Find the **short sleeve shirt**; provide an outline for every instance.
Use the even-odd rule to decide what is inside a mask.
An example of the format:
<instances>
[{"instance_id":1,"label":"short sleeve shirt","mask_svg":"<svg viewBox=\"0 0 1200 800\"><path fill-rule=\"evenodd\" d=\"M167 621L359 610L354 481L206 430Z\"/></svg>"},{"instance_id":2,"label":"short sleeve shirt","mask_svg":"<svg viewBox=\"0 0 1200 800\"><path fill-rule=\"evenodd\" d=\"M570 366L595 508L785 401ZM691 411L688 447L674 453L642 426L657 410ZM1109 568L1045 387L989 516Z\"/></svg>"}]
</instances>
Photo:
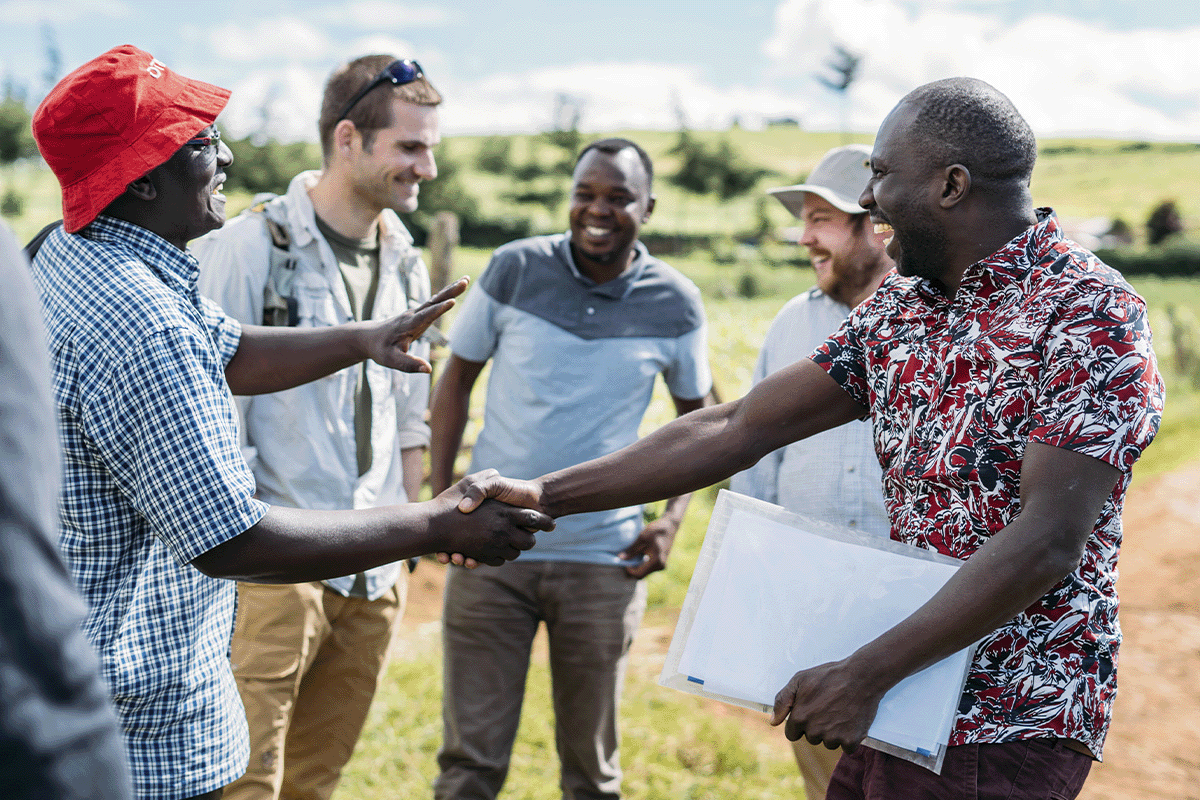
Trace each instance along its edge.
<instances>
[{"instance_id":1,"label":"short sleeve shirt","mask_svg":"<svg viewBox=\"0 0 1200 800\"><path fill-rule=\"evenodd\" d=\"M450 336L453 354L472 362L492 361L482 428L473 449L472 470L494 468L513 478L531 478L611 453L634 442L657 376L661 373L672 396L687 399L703 398L711 388L703 307L698 290L690 280L650 254L638 242L633 263L620 277L598 286L576 269L566 234L523 239L498 249L458 314ZM642 526L641 508L636 507L574 515L559 520L553 536L542 537L521 559L617 564L617 554L634 541Z\"/></svg>"},{"instance_id":2,"label":"short sleeve shirt","mask_svg":"<svg viewBox=\"0 0 1200 800\"><path fill-rule=\"evenodd\" d=\"M1111 715L1120 632L1117 619L1116 568L1121 539L1121 509L1133 464L1155 435L1162 415L1164 389L1152 348L1145 304L1119 274L1062 235L1050 209L1040 209L1038 223L965 272L952 300L929 281L892 275L812 357L859 403L870 410L893 538L965 560L1020 513L1019 484L1023 453L1032 441L1091 455L1123 472L1099 516L1080 565L1036 603L982 640L975 656L950 744L993 743L1039 737L1067 737L1084 742L1099 757Z\"/></svg>"},{"instance_id":3,"label":"short sleeve shirt","mask_svg":"<svg viewBox=\"0 0 1200 800\"><path fill-rule=\"evenodd\" d=\"M130 223L102 216L75 236L58 229L39 251L34 270L46 317L64 463L60 547L89 608L83 630L98 651L128 749L138 796L185 797L216 789L242 774L249 758L246 722L227 659L235 602L235 583L207 577L188 562L257 523L267 507L253 498L254 481L238 447L236 410L223 371L238 347L241 326L196 292L198 267L194 258L152 233Z\"/></svg>"}]
</instances>

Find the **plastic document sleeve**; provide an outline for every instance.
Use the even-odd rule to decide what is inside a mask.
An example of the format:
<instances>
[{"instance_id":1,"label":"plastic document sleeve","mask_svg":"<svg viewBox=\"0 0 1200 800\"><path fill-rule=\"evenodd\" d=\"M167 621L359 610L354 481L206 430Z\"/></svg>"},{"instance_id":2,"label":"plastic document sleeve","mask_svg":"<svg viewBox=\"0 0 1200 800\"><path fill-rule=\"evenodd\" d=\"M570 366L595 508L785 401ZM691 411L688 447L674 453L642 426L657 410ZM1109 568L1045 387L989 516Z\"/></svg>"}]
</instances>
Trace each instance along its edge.
<instances>
[{"instance_id":1,"label":"plastic document sleeve","mask_svg":"<svg viewBox=\"0 0 1200 800\"><path fill-rule=\"evenodd\" d=\"M757 710L771 711L777 693L797 671L844 658L904 619L937 593L963 561L794 513L755 499L724 490L720 492L659 681L661 685ZM974 645L905 679L884 696L865 744L914 762L939 773L974 651Z\"/></svg>"}]
</instances>

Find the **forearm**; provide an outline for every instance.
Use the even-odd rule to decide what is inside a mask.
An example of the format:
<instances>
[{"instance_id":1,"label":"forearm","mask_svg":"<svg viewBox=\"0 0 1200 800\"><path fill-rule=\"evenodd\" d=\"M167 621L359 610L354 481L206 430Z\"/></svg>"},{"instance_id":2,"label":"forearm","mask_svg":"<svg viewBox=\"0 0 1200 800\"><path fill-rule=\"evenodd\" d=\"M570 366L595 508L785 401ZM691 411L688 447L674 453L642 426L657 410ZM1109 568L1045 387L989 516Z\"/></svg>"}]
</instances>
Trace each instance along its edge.
<instances>
[{"instance_id":1,"label":"forearm","mask_svg":"<svg viewBox=\"0 0 1200 800\"><path fill-rule=\"evenodd\" d=\"M401 462L403 474L403 482L406 495L410 502L417 502L420 497L421 488L424 482L424 447L413 447L401 450Z\"/></svg>"},{"instance_id":2,"label":"forearm","mask_svg":"<svg viewBox=\"0 0 1200 800\"><path fill-rule=\"evenodd\" d=\"M616 453L539 478L543 506L553 516L620 507L680 496L723 480L757 462L763 456L781 446L860 417L864 411L819 367L807 359L771 376L740 400L699 409L684 415Z\"/></svg>"},{"instance_id":3,"label":"forearm","mask_svg":"<svg viewBox=\"0 0 1200 800\"><path fill-rule=\"evenodd\" d=\"M1066 545L1048 532L1042 522L1020 517L991 539L972 556L934 597L901 623L856 651L850 658L881 694L907 677L959 651L1000 628L1046 594L1078 565L1082 552L1076 544Z\"/></svg>"},{"instance_id":4,"label":"forearm","mask_svg":"<svg viewBox=\"0 0 1200 800\"><path fill-rule=\"evenodd\" d=\"M368 332L373 324L360 322L326 327L304 328L290 328L244 325L238 350L225 369L226 378L234 395L252 395L280 391L304 384L365 360L368 356Z\"/></svg>"},{"instance_id":5,"label":"forearm","mask_svg":"<svg viewBox=\"0 0 1200 800\"><path fill-rule=\"evenodd\" d=\"M196 558L192 563L201 571L215 577L267 583L292 583L318 580L360 572L387 562L415 557L438 550L443 545L434 517L440 511L446 511L435 501L405 505L342 511L320 511L272 506L256 525Z\"/></svg>"},{"instance_id":6,"label":"forearm","mask_svg":"<svg viewBox=\"0 0 1200 800\"><path fill-rule=\"evenodd\" d=\"M430 482L433 492L437 494L453 483L454 466L468 417L467 404L452 400L444 402L440 394L435 394L435 412L431 419Z\"/></svg>"},{"instance_id":7,"label":"forearm","mask_svg":"<svg viewBox=\"0 0 1200 800\"><path fill-rule=\"evenodd\" d=\"M717 482L756 461L754 441L733 423L738 404L730 403L699 410L675 420L616 453L539 478L546 512L555 517L588 511L629 506L670 498L669 511L681 516L691 492Z\"/></svg>"},{"instance_id":8,"label":"forearm","mask_svg":"<svg viewBox=\"0 0 1200 800\"><path fill-rule=\"evenodd\" d=\"M430 422L431 436L430 454L431 458L430 484L435 495L454 483L454 468L469 414L470 399L473 387L486 362L472 362L453 355L447 361L443 372L434 389Z\"/></svg>"}]
</instances>

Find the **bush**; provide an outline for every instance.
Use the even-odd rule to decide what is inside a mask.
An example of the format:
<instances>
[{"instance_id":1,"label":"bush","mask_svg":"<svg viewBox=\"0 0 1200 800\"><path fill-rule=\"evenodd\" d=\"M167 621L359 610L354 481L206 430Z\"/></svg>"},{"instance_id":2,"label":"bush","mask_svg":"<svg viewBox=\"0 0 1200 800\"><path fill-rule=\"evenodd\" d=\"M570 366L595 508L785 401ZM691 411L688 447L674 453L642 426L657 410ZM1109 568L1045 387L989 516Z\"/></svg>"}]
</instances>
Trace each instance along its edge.
<instances>
[{"instance_id":1,"label":"bush","mask_svg":"<svg viewBox=\"0 0 1200 800\"><path fill-rule=\"evenodd\" d=\"M1185 241L1173 245L1141 251L1124 248L1117 249L1097 250L1096 254L1102 261L1126 275L1154 275L1166 277L1178 276L1189 277L1200 275L1200 245Z\"/></svg>"},{"instance_id":2,"label":"bush","mask_svg":"<svg viewBox=\"0 0 1200 800\"><path fill-rule=\"evenodd\" d=\"M491 174L502 175L508 173L511 168L511 141L510 137L490 136L482 140L476 160L476 165L479 170Z\"/></svg>"},{"instance_id":3,"label":"bush","mask_svg":"<svg viewBox=\"0 0 1200 800\"><path fill-rule=\"evenodd\" d=\"M6 217L18 217L22 215L24 211L25 200L23 195L12 189L8 189L0 200L0 214Z\"/></svg>"},{"instance_id":4,"label":"bush","mask_svg":"<svg viewBox=\"0 0 1200 800\"><path fill-rule=\"evenodd\" d=\"M290 180L301 171L321 168L320 148L315 145L303 142L284 144L271 140L256 145L249 137L241 139L226 140L234 156L234 163L227 172L226 187L231 190L240 189L252 194L265 192L280 194L286 192Z\"/></svg>"}]
</instances>

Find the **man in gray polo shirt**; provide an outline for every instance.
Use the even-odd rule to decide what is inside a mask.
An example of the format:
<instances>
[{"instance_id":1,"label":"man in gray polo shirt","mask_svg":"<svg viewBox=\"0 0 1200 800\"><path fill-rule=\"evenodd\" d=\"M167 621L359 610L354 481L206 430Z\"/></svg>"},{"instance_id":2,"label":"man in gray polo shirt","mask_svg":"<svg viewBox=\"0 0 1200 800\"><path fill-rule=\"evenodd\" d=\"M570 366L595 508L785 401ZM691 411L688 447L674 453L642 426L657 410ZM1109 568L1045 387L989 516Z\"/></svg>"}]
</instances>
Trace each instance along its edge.
<instances>
[{"instance_id":1,"label":"man in gray polo shirt","mask_svg":"<svg viewBox=\"0 0 1200 800\"><path fill-rule=\"evenodd\" d=\"M587 146L579 155L573 179L569 233L525 239L500 247L464 304L450 337L453 354L435 390L431 428L432 486L435 493L450 484L466 421L471 390L486 362L492 360L483 425L474 447L471 470L493 468L508 476L530 478L610 453L634 441L657 375L661 372L680 415L703 406L711 387L701 298L692 281L649 254L636 237L653 210L652 164L642 148L624 139L605 139ZM503 785L517 729L532 641L540 622L547 623L563 797L618 798L620 792L617 711L626 656L646 603L641 578L664 567L689 497L669 499L662 517L644 526L640 506L569 517L516 564L494 569L450 569L444 607L444 738L434 790L437 798L493 798Z\"/></svg>"}]
</instances>

